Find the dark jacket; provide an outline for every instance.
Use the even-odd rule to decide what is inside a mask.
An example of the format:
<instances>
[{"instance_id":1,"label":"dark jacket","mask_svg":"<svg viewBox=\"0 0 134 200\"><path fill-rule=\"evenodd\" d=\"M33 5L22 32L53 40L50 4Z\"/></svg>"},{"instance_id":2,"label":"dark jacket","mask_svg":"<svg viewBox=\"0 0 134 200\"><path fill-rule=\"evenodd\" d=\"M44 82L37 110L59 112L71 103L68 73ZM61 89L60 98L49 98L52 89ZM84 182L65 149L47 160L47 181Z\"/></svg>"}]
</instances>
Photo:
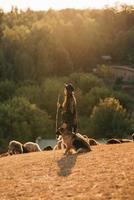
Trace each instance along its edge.
<instances>
[{"instance_id":1,"label":"dark jacket","mask_svg":"<svg viewBox=\"0 0 134 200\"><path fill-rule=\"evenodd\" d=\"M65 99L63 103L60 108L61 112L61 116L62 120L61 118L62 123L66 123L68 127L68 129L72 132L76 132L77 128L77 117L76 104L76 100L74 96L75 95L68 95Z\"/></svg>"}]
</instances>

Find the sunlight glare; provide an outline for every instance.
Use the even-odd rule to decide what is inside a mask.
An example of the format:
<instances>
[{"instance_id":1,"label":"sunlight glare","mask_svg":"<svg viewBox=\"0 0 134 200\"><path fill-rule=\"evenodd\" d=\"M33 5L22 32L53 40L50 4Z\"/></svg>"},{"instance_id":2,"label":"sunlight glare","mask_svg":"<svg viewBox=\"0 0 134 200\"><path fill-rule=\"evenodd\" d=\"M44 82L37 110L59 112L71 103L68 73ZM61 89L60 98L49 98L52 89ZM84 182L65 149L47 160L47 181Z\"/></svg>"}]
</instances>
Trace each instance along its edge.
<instances>
[{"instance_id":1,"label":"sunlight glare","mask_svg":"<svg viewBox=\"0 0 134 200\"><path fill-rule=\"evenodd\" d=\"M58 9L71 8L81 9L88 8L96 8L100 9L104 7L105 6L112 6L116 4L122 3L123 4L129 4L134 5L134 0L0 0L0 8L4 9L6 11L12 10L11 9L12 6L16 6L20 9L26 10L24 9L30 8L34 10L47 10L51 8L53 9L60 10Z\"/></svg>"}]
</instances>

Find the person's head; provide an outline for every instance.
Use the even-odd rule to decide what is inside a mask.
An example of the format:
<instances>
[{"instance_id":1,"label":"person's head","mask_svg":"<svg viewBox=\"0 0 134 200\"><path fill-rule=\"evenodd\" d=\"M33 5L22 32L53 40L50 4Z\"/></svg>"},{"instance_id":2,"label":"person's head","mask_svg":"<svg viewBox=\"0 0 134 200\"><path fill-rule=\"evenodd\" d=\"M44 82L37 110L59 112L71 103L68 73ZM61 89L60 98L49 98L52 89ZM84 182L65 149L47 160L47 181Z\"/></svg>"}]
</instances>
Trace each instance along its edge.
<instances>
[{"instance_id":1,"label":"person's head","mask_svg":"<svg viewBox=\"0 0 134 200\"><path fill-rule=\"evenodd\" d=\"M72 84L70 83L67 84L66 82L65 87L64 93L67 94L72 94L74 92L74 88Z\"/></svg>"}]
</instances>

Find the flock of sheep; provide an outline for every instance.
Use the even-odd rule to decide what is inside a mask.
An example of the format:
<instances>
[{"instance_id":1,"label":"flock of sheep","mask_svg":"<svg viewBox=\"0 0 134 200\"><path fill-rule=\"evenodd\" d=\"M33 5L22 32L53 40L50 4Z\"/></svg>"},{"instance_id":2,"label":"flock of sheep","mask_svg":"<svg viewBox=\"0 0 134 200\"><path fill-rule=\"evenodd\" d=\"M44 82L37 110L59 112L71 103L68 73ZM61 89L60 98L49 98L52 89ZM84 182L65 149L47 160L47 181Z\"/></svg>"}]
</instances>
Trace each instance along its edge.
<instances>
[{"instance_id":1,"label":"flock of sheep","mask_svg":"<svg viewBox=\"0 0 134 200\"><path fill-rule=\"evenodd\" d=\"M23 144L18 141L14 140L10 141L8 146L8 150L7 152L0 155L0 157L8 156L9 155L20 154L34 152L38 152L42 151L40 147L37 143L31 142L27 142ZM48 146L44 148L43 151L47 150L51 150L54 149L50 146Z\"/></svg>"},{"instance_id":2,"label":"flock of sheep","mask_svg":"<svg viewBox=\"0 0 134 200\"><path fill-rule=\"evenodd\" d=\"M27 142L23 144L17 141L13 140L9 142L8 148L8 152L3 154L1 154L1 157L9 155L18 154L28 153L33 152L38 152L48 150L52 150L54 149L50 146L44 147L44 148L42 151L41 149L37 143L31 142ZM134 134L132 134L132 140L126 139L115 139L113 138L108 140L106 144L112 144L121 143L130 142L134 142ZM82 135L87 141L91 146L94 145L98 145L101 143L98 143L95 139L89 138L85 135ZM63 144L62 143L62 139L60 136L58 140L57 139L57 144L54 148L56 151L56 149L60 149L64 146L65 149L67 147Z\"/></svg>"},{"instance_id":3,"label":"flock of sheep","mask_svg":"<svg viewBox=\"0 0 134 200\"><path fill-rule=\"evenodd\" d=\"M10 142L8 148L8 152L10 155L17 154L27 153L32 152L36 152L41 151L41 150L38 144L36 143L30 142L26 142L28 143L23 144L17 141L14 140Z\"/></svg>"},{"instance_id":4,"label":"flock of sheep","mask_svg":"<svg viewBox=\"0 0 134 200\"><path fill-rule=\"evenodd\" d=\"M9 142L8 148L8 152L6 154L10 155L17 154L27 153L34 152L38 152L42 151L40 147L37 143L32 142L28 142L23 144L18 141L14 140L13 140ZM99 143L95 140L90 138L90 139L85 135L82 136L88 141L90 145L98 145ZM55 147L53 148L56 150L58 150L62 148L62 139L60 136L57 141L57 143ZM48 147L44 147L43 151L48 150L52 150L54 149L50 146L46 146ZM63 143L64 148L66 148L66 147Z\"/></svg>"}]
</instances>

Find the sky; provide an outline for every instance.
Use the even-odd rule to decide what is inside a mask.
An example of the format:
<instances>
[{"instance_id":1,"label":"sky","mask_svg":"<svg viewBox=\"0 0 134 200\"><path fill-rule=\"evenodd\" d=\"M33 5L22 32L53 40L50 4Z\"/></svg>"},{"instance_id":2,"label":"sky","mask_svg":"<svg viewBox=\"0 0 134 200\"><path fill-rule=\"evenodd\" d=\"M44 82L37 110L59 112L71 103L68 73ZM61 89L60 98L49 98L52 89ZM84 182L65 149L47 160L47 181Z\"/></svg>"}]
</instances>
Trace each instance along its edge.
<instances>
[{"instance_id":1,"label":"sky","mask_svg":"<svg viewBox=\"0 0 134 200\"><path fill-rule=\"evenodd\" d=\"M25 10L28 8L30 8L33 10L47 10L51 8L51 9L55 9L57 10L67 8L78 8L82 9L87 8L100 8L98 9L105 7L106 5L108 6L119 5L121 2L121 4L125 4L134 5L134 0L0 0L0 8L2 8L5 12L10 11L12 6L16 6L20 9Z\"/></svg>"}]
</instances>

